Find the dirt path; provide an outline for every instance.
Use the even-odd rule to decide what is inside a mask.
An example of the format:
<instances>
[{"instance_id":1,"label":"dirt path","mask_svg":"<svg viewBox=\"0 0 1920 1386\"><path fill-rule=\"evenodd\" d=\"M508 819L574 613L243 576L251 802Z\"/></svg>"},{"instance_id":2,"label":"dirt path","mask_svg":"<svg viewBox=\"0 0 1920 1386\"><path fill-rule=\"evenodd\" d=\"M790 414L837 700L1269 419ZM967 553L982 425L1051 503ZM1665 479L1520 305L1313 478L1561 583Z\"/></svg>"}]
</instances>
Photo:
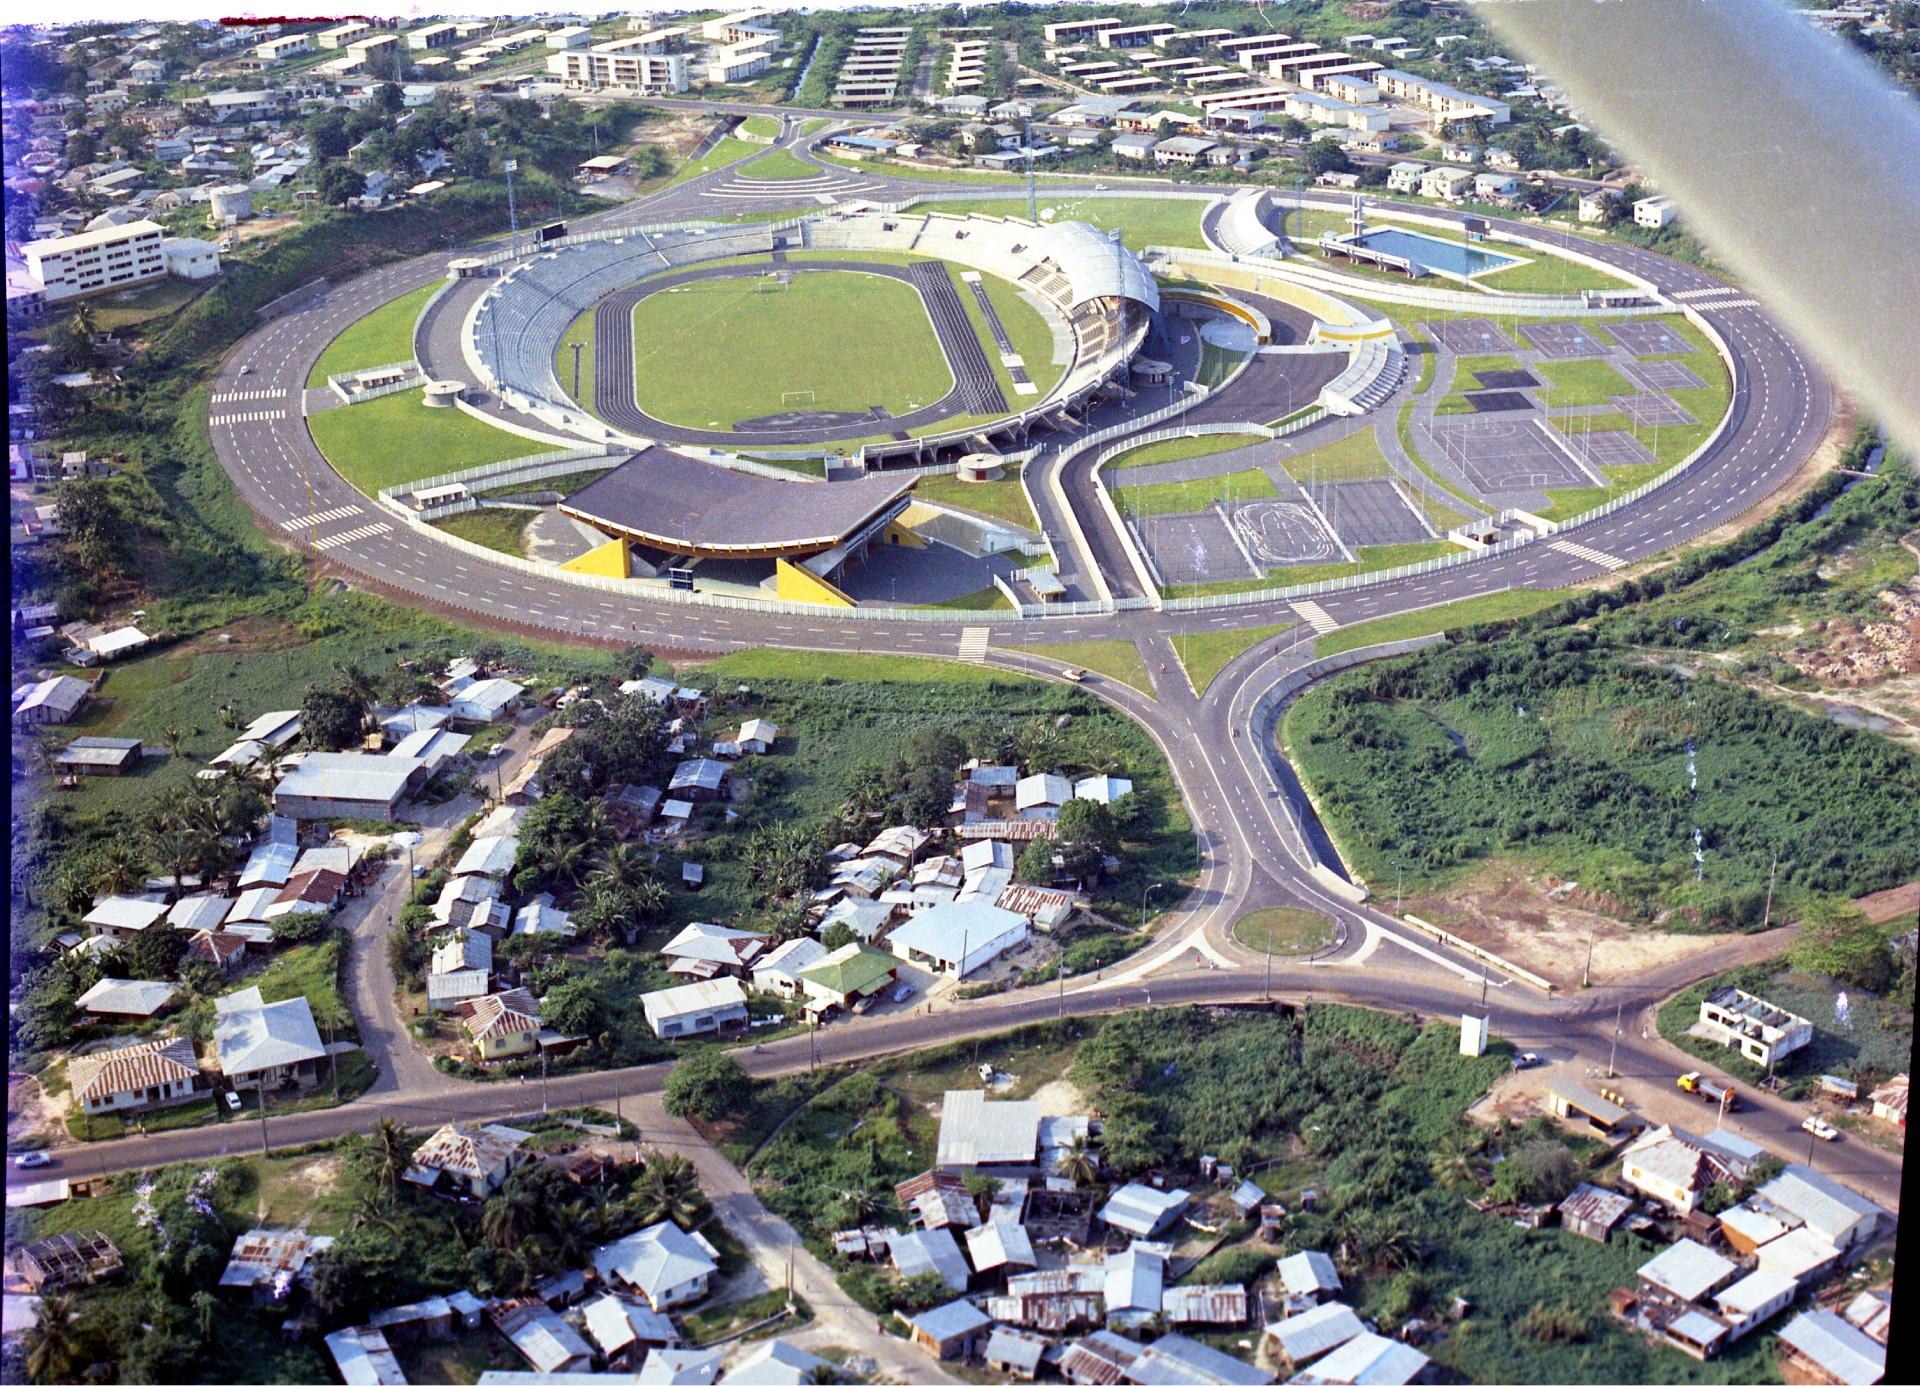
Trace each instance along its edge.
<instances>
[{"instance_id":1,"label":"dirt path","mask_svg":"<svg viewBox=\"0 0 1920 1386\"><path fill-rule=\"evenodd\" d=\"M879 1363L879 1382L953 1382L929 1356L878 1329L873 1315L846 1297L829 1268L813 1255L786 1223L769 1212L754 1193L745 1176L686 1121L667 1115L658 1094L630 1099L628 1117L640 1128L642 1146L686 1156L693 1164L702 1186L722 1223L741 1240L770 1286L786 1285L790 1267L794 1291L811 1306L816 1318L807 1328L791 1336L795 1343L813 1350L842 1346Z\"/></svg>"}]
</instances>

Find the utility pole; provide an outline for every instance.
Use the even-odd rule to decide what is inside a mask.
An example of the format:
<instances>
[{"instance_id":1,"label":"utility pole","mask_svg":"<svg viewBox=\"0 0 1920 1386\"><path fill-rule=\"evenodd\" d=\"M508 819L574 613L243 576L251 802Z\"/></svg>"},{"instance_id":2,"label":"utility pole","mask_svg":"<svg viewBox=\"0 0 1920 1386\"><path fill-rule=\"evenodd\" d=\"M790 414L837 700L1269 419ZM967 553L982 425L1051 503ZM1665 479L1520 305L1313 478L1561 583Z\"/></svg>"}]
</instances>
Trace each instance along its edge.
<instances>
[{"instance_id":1,"label":"utility pole","mask_svg":"<svg viewBox=\"0 0 1920 1386\"><path fill-rule=\"evenodd\" d=\"M577 401L580 391L580 369L581 357L584 343L580 342L571 343L573 354L573 392Z\"/></svg>"},{"instance_id":2,"label":"utility pole","mask_svg":"<svg viewBox=\"0 0 1920 1386\"><path fill-rule=\"evenodd\" d=\"M259 1115L262 1149L262 1155L266 1156L269 1152L268 1140L265 1080L262 1079L256 1083L256 1089L259 1101Z\"/></svg>"},{"instance_id":3,"label":"utility pole","mask_svg":"<svg viewBox=\"0 0 1920 1386\"><path fill-rule=\"evenodd\" d=\"M1594 933L1590 928L1587 944L1586 958L1582 984L1583 988L1590 986L1591 966L1594 944Z\"/></svg>"},{"instance_id":4,"label":"utility pole","mask_svg":"<svg viewBox=\"0 0 1920 1386\"><path fill-rule=\"evenodd\" d=\"M508 158L503 161L503 169L505 173L510 215L510 255L517 255L517 210L515 201L513 175L517 170L517 159Z\"/></svg>"},{"instance_id":5,"label":"utility pole","mask_svg":"<svg viewBox=\"0 0 1920 1386\"><path fill-rule=\"evenodd\" d=\"M1057 1006L1057 1020L1064 1021L1064 985L1067 973L1063 957L1057 967L1059 983Z\"/></svg>"},{"instance_id":6,"label":"utility pole","mask_svg":"<svg viewBox=\"0 0 1920 1386\"><path fill-rule=\"evenodd\" d=\"M1268 928L1267 937L1265 972L1263 983L1263 1001L1270 1003L1271 999L1271 974L1273 955L1273 937L1272 930Z\"/></svg>"},{"instance_id":7,"label":"utility pole","mask_svg":"<svg viewBox=\"0 0 1920 1386\"><path fill-rule=\"evenodd\" d=\"M1769 882L1763 919L1763 931L1770 926L1771 905L1774 893L1775 881L1777 873L1778 857L1775 852L1770 868Z\"/></svg>"},{"instance_id":8,"label":"utility pole","mask_svg":"<svg viewBox=\"0 0 1920 1386\"><path fill-rule=\"evenodd\" d=\"M548 1111L548 1089L547 1085L548 1073L548 1057L546 1047L540 1046L541 1066L542 1115L546 1115Z\"/></svg>"},{"instance_id":9,"label":"utility pole","mask_svg":"<svg viewBox=\"0 0 1920 1386\"><path fill-rule=\"evenodd\" d=\"M1033 163L1033 146L1031 128L1031 118L1024 121L1024 134L1026 177L1029 208L1029 220L1037 224L1037 189Z\"/></svg>"},{"instance_id":10,"label":"utility pole","mask_svg":"<svg viewBox=\"0 0 1920 1386\"><path fill-rule=\"evenodd\" d=\"M1621 1020L1621 1003L1616 1003L1616 1021L1613 1034L1608 1067L1608 1079L1613 1079L1617 1076L1615 1067Z\"/></svg>"},{"instance_id":11,"label":"utility pole","mask_svg":"<svg viewBox=\"0 0 1920 1386\"><path fill-rule=\"evenodd\" d=\"M328 1029L328 1052L330 1060L333 1098L337 1104L339 1098L338 1071L338 1055L333 1043L335 1034L333 1022L329 1018Z\"/></svg>"},{"instance_id":12,"label":"utility pole","mask_svg":"<svg viewBox=\"0 0 1920 1386\"><path fill-rule=\"evenodd\" d=\"M1402 914L1403 898L1403 869L1401 861L1396 858L1394 863L1396 871L1396 904L1395 913L1397 918Z\"/></svg>"}]
</instances>

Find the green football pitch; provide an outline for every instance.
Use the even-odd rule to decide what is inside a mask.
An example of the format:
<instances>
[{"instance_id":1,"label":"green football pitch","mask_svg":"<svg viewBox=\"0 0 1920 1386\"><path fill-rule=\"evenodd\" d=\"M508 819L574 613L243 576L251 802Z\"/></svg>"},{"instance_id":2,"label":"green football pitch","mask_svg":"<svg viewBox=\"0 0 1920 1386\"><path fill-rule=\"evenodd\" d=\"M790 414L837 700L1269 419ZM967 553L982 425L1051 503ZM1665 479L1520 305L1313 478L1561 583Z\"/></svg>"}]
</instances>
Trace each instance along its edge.
<instances>
[{"instance_id":1,"label":"green football pitch","mask_svg":"<svg viewBox=\"0 0 1920 1386\"><path fill-rule=\"evenodd\" d=\"M644 298L634 311L636 401L646 413L665 422L696 428L728 427L742 420L795 411L865 412L877 405L898 416L937 402L953 388L953 378L918 293L903 282L851 271L795 273L786 286L764 275L698 281Z\"/></svg>"}]
</instances>

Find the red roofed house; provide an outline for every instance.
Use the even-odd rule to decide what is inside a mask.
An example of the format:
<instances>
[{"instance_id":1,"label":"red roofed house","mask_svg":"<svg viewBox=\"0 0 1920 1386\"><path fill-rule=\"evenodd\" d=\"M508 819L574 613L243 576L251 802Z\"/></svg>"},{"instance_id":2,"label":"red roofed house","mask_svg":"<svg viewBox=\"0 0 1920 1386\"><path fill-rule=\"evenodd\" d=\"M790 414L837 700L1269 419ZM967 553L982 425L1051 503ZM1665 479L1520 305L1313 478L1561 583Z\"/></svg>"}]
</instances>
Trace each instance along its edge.
<instances>
[{"instance_id":1,"label":"red roofed house","mask_svg":"<svg viewBox=\"0 0 1920 1386\"><path fill-rule=\"evenodd\" d=\"M69 1062L68 1075L75 1107L89 1114L152 1109L190 1101L204 1094L205 1088L192 1040L183 1037L156 1039L147 1043L77 1056Z\"/></svg>"}]
</instances>

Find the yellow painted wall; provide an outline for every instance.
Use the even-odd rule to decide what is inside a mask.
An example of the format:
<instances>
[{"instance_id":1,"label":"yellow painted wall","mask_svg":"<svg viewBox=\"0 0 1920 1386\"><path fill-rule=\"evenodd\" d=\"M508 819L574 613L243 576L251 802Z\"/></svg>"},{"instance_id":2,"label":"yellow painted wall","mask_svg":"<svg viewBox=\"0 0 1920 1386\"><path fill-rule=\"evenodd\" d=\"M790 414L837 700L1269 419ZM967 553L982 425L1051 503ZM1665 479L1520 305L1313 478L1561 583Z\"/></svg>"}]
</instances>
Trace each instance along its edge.
<instances>
[{"instance_id":1,"label":"yellow painted wall","mask_svg":"<svg viewBox=\"0 0 1920 1386\"><path fill-rule=\"evenodd\" d=\"M784 559L777 559L776 564L776 594L779 600L800 602L839 607L854 607L857 603L830 583L799 566Z\"/></svg>"},{"instance_id":2,"label":"yellow painted wall","mask_svg":"<svg viewBox=\"0 0 1920 1386\"><path fill-rule=\"evenodd\" d=\"M617 537L563 564L564 569L592 575L626 578L630 576L630 560L627 539Z\"/></svg>"}]
</instances>

